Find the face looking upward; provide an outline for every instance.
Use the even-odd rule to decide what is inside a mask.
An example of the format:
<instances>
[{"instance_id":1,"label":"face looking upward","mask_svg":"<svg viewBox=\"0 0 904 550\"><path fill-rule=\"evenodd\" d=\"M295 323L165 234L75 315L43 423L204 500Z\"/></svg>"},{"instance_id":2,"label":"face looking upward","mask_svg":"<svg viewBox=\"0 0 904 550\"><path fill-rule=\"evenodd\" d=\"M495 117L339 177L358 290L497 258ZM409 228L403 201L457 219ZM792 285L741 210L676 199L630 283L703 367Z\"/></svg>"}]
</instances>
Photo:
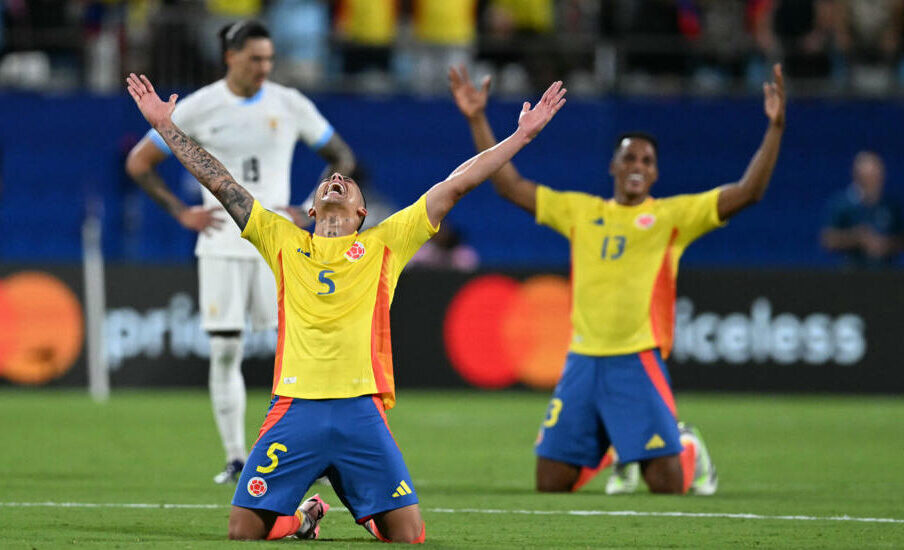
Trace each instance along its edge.
<instances>
[{"instance_id":1,"label":"face looking upward","mask_svg":"<svg viewBox=\"0 0 904 550\"><path fill-rule=\"evenodd\" d=\"M350 234L357 230L367 214L363 195L358 185L352 178L342 175L337 172L321 182L315 192L312 206L308 212L309 217L314 218L317 224L328 218L335 217L339 223L349 226L343 229L342 234Z\"/></svg>"},{"instance_id":2,"label":"face looking upward","mask_svg":"<svg viewBox=\"0 0 904 550\"><path fill-rule=\"evenodd\" d=\"M259 90L263 83L269 76L273 68L274 49L270 38L252 37L246 39L240 49L226 49L225 60L227 67L227 80L237 88L242 94L248 97L252 96Z\"/></svg>"},{"instance_id":3,"label":"face looking upward","mask_svg":"<svg viewBox=\"0 0 904 550\"><path fill-rule=\"evenodd\" d=\"M619 204L635 205L642 202L646 199L653 184L658 178L658 168L656 151L652 143L645 139L637 137L627 137L620 142L610 163L609 173L614 178L615 198Z\"/></svg>"}]
</instances>

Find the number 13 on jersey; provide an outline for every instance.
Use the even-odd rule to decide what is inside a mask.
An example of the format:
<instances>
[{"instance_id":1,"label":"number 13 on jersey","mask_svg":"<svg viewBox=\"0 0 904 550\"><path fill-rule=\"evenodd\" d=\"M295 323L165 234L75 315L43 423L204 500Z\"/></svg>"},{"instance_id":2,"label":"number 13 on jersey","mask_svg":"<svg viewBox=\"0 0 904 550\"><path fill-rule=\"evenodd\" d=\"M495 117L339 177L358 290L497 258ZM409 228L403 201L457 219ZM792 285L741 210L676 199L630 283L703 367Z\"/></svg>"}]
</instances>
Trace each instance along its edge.
<instances>
[{"instance_id":1,"label":"number 13 on jersey","mask_svg":"<svg viewBox=\"0 0 904 550\"><path fill-rule=\"evenodd\" d=\"M617 260L624 254L626 246L626 237L622 235L616 235L614 236L608 236L604 237L602 246L601 257L603 259Z\"/></svg>"}]
</instances>

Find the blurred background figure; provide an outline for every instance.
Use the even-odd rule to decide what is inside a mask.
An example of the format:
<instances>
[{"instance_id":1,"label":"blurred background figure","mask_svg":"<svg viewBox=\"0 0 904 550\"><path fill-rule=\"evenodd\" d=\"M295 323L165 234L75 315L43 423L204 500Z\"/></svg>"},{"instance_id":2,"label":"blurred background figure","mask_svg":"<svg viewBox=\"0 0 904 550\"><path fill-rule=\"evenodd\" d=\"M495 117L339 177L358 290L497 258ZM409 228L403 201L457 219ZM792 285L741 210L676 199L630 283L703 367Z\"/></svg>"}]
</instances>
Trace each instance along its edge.
<instances>
[{"instance_id":1,"label":"blurred background figure","mask_svg":"<svg viewBox=\"0 0 904 550\"><path fill-rule=\"evenodd\" d=\"M773 0L771 4L769 14L757 19L755 31L757 46L761 54L768 60L781 60L790 79L798 81L829 78L837 68L837 45L835 40L839 6L834 0Z\"/></svg>"},{"instance_id":2,"label":"blurred background figure","mask_svg":"<svg viewBox=\"0 0 904 550\"><path fill-rule=\"evenodd\" d=\"M276 80L292 82L301 87L309 89L324 87L325 69L328 61L330 29L330 18L328 6L322 0L276 0L271 2L266 12L266 18L276 50L281 53L279 62L274 68L274 76Z\"/></svg>"},{"instance_id":3,"label":"blurred background figure","mask_svg":"<svg viewBox=\"0 0 904 550\"><path fill-rule=\"evenodd\" d=\"M555 4L550 0L488 0L481 15L483 32L481 36L479 57L492 65L498 75L498 88L503 93L512 93L527 87L537 88L559 76L558 65L561 61L555 46L556 30Z\"/></svg>"},{"instance_id":4,"label":"blurred background figure","mask_svg":"<svg viewBox=\"0 0 904 550\"><path fill-rule=\"evenodd\" d=\"M470 65L474 52L474 46L477 34L476 16L477 12L477 0L413 0L412 18L415 41L412 52L413 71L411 85L417 93L438 93L444 91L446 86L446 74L449 66L465 64Z\"/></svg>"},{"instance_id":5,"label":"blurred background figure","mask_svg":"<svg viewBox=\"0 0 904 550\"><path fill-rule=\"evenodd\" d=\"M902 27L902 0L838 0L836 34L835 41L840 52L845 56L850 73L850 83L859 91L872 94L886 92L893 84L894 64L899 56Z\"/></svg>"},{"instance_id":6,"label":"blurred background figure","mask_svg":"<svg viewBox=\"0 0 904 550\"><path fill-rule=\"evenodd\" d=\"M338 55L343 75L347 76L348 84L360 90L369 92L386 91L391 88L390 71L392 64L393 53L398 31L398 0L339 0L334 17L334 25L337 41Z\"/></svg>"},{"instance_id":7,"label":"blurred background figure","mask_svg":"<svg viewBox=\"0 0 904 550\"><path fill-rule=\"evenodd\" d=\"M479 265L479 257L476 250L463 241L462 236L451 222L447 220L441 226L439 230L413 257L409 264L413 268L451 270L467 272L475 271Z\"/></svg>"},{"instance_id":8,"label":"blurred background figure","mask_svg":"<svg viewBox=\"0 0 904 550\"><path fill-rule=\"evenodd\" d=\"M890 265L902 249L902 219L899 205L884 195L885 175L885 166L879 155L871 151L861 151L856 156L853 163L852 182L847 189L837 194L828 205L827 222L821 233L821 245L828 251L841 253L847 266L851 267L872 268Z\"/></svg>"}]
</instances>

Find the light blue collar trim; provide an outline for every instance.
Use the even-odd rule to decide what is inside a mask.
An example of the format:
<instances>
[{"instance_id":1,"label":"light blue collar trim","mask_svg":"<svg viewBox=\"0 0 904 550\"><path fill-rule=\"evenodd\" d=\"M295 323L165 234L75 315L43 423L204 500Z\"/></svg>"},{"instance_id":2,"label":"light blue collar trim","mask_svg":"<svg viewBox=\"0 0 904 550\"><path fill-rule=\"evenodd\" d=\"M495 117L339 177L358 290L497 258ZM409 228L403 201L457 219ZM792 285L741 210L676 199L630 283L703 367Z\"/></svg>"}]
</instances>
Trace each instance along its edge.
<instances>
[{"instance_id":1,"label":"light blue collar trim","mask_svg":"<svg viewBox=\"0 0 904 550\"><path fill-rule=\"evenodd\" d=\"M258 92L254 95L250 97L241 99L241 105L251 105L259 102L262 98L264 92L264 88L262 85Z\"/></svg>"}]
</instances>

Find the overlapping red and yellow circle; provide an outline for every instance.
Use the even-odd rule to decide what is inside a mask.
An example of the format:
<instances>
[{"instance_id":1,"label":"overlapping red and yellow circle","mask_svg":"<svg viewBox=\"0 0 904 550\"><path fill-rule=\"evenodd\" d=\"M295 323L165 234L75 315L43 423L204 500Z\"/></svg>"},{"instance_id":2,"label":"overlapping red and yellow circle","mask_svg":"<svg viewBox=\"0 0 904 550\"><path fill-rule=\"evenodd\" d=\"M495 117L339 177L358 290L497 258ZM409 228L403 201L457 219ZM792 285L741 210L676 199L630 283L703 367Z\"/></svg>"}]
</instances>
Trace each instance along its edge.
<instances>
[{"instance_id":1,"label":"overlapping red and yellow circle","mask_svg":"<svg viewBox=\"0 0 904 550\"><path fill-rule=\"evenodd\" d=\"M54 276L41 272L28 271L17 273L0 280L0 376L17 383L35 385L42 384L61 376L72 367L82 350L84 329L82 308L78 299L68 286Z\"/></svg>"},{"instance_id":2,"label":"overlapping red and yellow circle","mask_svg":"<svg viewBox=\"0 0 904 550\"><path fill-rule=\"evenodd\" d=\"M571 292L568 280L558 275L538 275L521 282L508 276L493 274L474 278L462 287L453 298L446 312L444 323L444 340L448 357L452 365L465 381L474 386L485 388L504 388L519 382L538 388L554 388L562 370L571 338L570 309Z\"/></svg>"}]
</instances>

